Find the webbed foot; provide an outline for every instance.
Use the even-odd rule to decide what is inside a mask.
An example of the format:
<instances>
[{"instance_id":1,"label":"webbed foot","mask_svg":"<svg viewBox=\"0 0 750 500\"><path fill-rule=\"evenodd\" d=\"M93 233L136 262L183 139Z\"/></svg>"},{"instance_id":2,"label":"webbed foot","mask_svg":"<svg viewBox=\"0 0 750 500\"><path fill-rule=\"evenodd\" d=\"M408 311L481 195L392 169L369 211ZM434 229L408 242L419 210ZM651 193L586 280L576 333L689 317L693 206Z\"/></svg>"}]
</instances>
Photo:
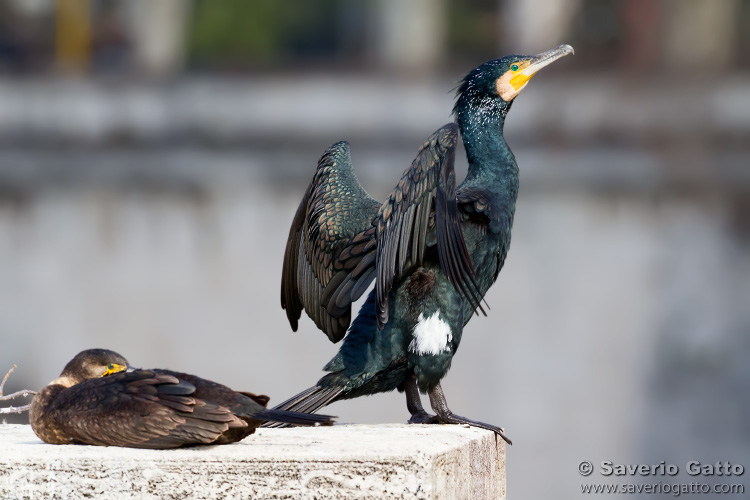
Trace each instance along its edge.
<instances>
[{"instance_id":1,"label":"webbed foot","mask_svg":"<svg viewBox=\"0 0 750 500\"><path fill-rule=\"evenodd\" d=\"M430 414L423 410L420 412L414 413L411 417L407 423L412 424L431 424L440 423L439 418L435 415Z\"/></svg>"},{"instance_id":2,"label":"webbed foot","mask_svg":"<svg viewBox=\"0 0 750 500\"><path fill-rule=\"evenodd\" d=\"M492 431L499 436L510 445L512 445L512 441L504 434L504 428L469 419L468 418L453 414L453 413L449 411L436 417L439 422L445 424L462 424L480 428Z\"/></svg>"},{"instance_id":3,"label":"webbed foot","mask_svg":"<svg viewBox=\"0 0 750 500\"><path fill-rule=\"evenodd\" d=\"M447 424L462 424L481 428L492 431L510 445L512 445L512 441L504 434L505 430L500 427L469 419L455 414L448 408L440 383L429 393L432 408L437 414L437 418L440 423Z\"/></svg>"}]
</instances>

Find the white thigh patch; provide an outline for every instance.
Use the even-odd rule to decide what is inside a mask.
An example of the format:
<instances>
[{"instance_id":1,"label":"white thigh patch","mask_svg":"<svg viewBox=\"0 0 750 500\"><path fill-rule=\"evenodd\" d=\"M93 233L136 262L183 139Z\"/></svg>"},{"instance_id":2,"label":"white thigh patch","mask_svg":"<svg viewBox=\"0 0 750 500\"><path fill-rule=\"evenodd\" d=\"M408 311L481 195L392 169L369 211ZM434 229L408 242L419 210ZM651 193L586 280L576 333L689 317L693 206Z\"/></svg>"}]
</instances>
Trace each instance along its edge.
<instances>
[{"instance_id":1,"label":"white thigh patch","mask_svg":"<svg viewBox=\"0 0 750 500\"><path fill-rule=\"evenodd\" d=\"M419 355L431 354L434 355L449 350L449 344L452 339L452 333L449 325L440 318L439 311L436 311L431 317L425 318L421 312L419 316L418 322L413 329L413 339L409 346L409 351L413 352Z\"/></svg>"}]
</instances>

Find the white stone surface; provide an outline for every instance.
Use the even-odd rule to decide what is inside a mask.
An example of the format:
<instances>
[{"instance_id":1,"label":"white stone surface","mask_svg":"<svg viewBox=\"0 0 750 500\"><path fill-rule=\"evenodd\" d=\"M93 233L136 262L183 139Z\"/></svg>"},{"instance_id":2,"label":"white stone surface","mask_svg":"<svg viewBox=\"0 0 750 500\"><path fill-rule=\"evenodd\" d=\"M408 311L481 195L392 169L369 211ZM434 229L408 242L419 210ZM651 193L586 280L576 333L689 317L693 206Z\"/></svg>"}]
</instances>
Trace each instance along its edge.
<instances>
[{"instance_id":1,"label":"white stone surface","mask_svg":"<svg viewBox=\"0 0 750 500\"><path fill-rule=\"evenodd\" d=\"M322 428L263 429L238 444L171 450L142 450L112 447L47 445L38 439L27 425L0 425L0 498L6 500L77 499L81 498L134 499L319 499L505 499L505 444L488 431L460 426L374 425L340 425Z\"/></svg>"}]
</instances>

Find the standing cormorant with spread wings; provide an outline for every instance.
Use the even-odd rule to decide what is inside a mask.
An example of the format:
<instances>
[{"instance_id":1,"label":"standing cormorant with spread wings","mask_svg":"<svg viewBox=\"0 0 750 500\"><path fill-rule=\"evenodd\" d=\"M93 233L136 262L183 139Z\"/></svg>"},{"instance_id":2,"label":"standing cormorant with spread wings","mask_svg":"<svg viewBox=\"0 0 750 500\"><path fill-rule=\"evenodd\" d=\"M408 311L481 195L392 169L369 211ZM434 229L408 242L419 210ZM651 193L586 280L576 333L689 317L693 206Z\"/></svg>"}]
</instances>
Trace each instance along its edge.
<instances>
[{"instance_id":1,"label":"standing cormorant with spread wings","mask_svg":"<svg viewBox=\"0 0 750 500\"><path fill-rule=\"evenodd\" d=\"M460 86L453 112L457 121L439 128L424 144L388 199L382 204L368 196L354 174L347 142L334 143L325 153L293 219L283 264L281 303L295 332L303 309L333 343L345 339L339 352L324 368L328 373L314 385L276 408L313 413L330 402L397 389L405 391L411 423L438 423L466 424L492 430L509 442L501 428L455 415L449 410L440 383L449 369L466 324L475 312L484 312L482 299L499 274L508 251L518 189L518 166L503 136L503 123L514 99L539 69L574 51L568 44L535 56L508 56L482 64L467 75ZM463 140L469 163L468 173L462 184L456 188L454 161L459 132ZM375 280L375 286L351 326L351 306ZM419 392L427 393L436 416L428 414L422 407Z\"/></svg>"}]
</instances>

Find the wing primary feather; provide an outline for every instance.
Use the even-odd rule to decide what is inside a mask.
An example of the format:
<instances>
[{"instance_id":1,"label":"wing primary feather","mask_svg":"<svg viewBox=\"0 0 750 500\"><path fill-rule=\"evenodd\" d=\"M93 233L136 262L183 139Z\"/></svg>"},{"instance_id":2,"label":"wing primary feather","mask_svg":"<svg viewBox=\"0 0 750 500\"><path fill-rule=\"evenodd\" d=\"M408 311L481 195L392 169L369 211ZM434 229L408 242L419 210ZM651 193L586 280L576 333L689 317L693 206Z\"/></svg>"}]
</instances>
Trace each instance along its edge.
<instances>
[{"instance_id":1,"label":"wing primary feather","mask_svg":"<svg viewBox=\"0 0 750 500\"><path fill-rule=\"evenodd\" d=\"M362 277L357 280L356 285L352 288L351 293L351 301L353 302L359 299L369 287L370 284L375 275L376 269L372 266Z\"/></svg>"},{"instance_id":2,"label":"wing primary feather","mask_svg":"<svg viewBox=\"0 0 750 500\"><path fill-rule=\"evenodd\" d=\"M413 226L415 207L416 206L410 205L400 222L401 226L401 232L399 244L398 269L398 274L402 275L406 266L409 255L410 244L413 237Z\"/></svg>"},{"instance_id":3,"label":"wing primary feather","mask_svg":"<svg viewBox=\"0 0 750 500\"><path fill-rule=\"evenodd\" d=\"M351 304L349 292L355 284L355 280L347 280L337 291L335 301L335 305L340 308L344 308Z\"/></svg>"},{"instance_id":4,"label":"wing primary feather","mask_svg":"<svg viewBox=\"0 0 750 500\"><path fill-rule=\"evenodd\" d=\"M323 304L327 304L331 302L331 299L335 294L339 287L348 277L348 273L342 271L337 273L336 273L326 286L320 298L320 302Z\"/></svg>"},{"instance_id":5,"label":"wing primary feather","mask_svg":"<svg viewBox=\"0 0 750 500\"><path fill-rule=\"evenodd\" d=\"M478 288L473 277L473 271L463 239L458 232L460 231L455 214L451 214L445 193L439 189L436 212L438 240L438 252L441 265L450 280L457 289L471 304L473 309L483 310L480 302L475 293Z\"/></svg>"},{"instance_id":6,"label":"wing primary feather","mask_svg":"<svg viewBox=\"0 0 750 500\"><path fill-rule=\"evenodd\" d=\"M363 272L372 266L374 268L373 264L375 263L376 257L376 252L372 252L365 255L351 273L353 277L359 280Z\"/></svg>"},{"instance_id":7,"label":"wing primary feather","mask_svg":"<svg viewBox=\"0 0 750 500\"><path fill-rule=\"evenodd\" d=\"M307 189L298 207L290 229L283 262L281 292L281 302L282 308L286 310L287 316L293 331L297 331L298 327L298 322L303 306L300 300L297 279L298 274L297 272L301 239L305 218L305 214L313 188L313 183Z\"/></svg>"}]
</instances>

